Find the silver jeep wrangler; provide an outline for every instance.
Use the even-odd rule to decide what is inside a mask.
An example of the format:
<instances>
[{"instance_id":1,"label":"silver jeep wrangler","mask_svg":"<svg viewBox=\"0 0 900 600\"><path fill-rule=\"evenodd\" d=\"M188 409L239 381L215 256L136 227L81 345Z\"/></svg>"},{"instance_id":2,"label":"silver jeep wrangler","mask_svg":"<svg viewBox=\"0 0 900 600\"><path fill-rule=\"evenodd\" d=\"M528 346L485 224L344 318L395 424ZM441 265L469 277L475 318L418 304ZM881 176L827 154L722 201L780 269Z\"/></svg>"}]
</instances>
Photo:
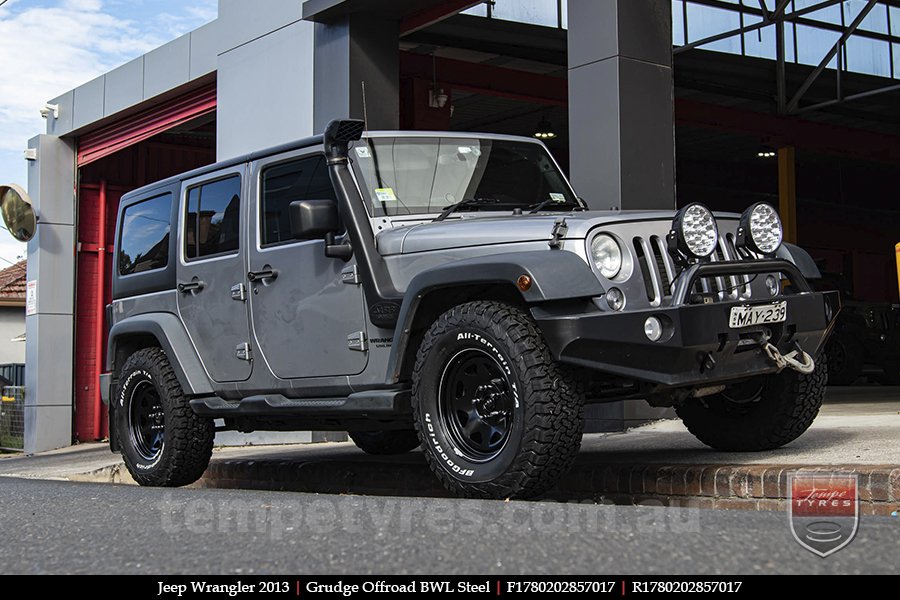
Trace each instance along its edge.
<instances>
[{"instance_id":1,"label":"silver jeep wrangler","mask_svg":"<svg viewBox=\"0 0 900 600\"><path fill-rule=\"evenodd\" d=\"M421 446L432 470L448 490L463 497L533 497L551 488L571 465L581 445L584 404L640 397L657 406L673 406L692 434L715 449L749 451L777 448L804 433L817 414L825 392L826 366L821 350L840 308L837 294L813 292L806 279L818 274L807 254L783 242L780 219L771 205L755 204L742 215L714 214L698 203L674 212L591 212L573 191L546 148L534 139L457 133L365 132L362 121L332 121L324 135L226 161L148 186L124 196L119 209L107 366L102 383L109 402L112 450L121 451L132 475L141 485L178 486L198 480L209 462L218 419L228 430L346 430L361 449L372 454L400 454Z\"/></svg>"}]
</instances>

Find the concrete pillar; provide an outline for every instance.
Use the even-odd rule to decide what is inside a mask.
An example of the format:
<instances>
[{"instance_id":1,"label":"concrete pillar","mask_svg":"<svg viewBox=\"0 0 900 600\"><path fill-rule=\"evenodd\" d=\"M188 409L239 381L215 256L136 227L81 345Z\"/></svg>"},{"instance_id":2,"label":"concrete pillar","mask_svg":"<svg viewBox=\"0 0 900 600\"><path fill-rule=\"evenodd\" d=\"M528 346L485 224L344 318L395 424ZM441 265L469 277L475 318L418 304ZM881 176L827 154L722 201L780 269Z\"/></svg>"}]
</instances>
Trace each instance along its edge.
<instances>
[{"instance_id":1,"label":"concrete pillar","mask_svg":"<svg viewBox=\"0 0 900 600\"><path fill-rule=\"evenodd\" d=\"M594 209L667 209L675 207L675 164L671 5L670 0L568 0L568 62L571 179L576 190Z\"/></svg>"},{"instance_id":2,"label":"concrete pillar","mask_svg":"<svg viewBox=\"0 0 900 600\"><path fill-rule=\"evenodd\" d=\"M368 126L371 130L397 129L399 125L399 23L395 21L364 13L354 13L338 17L329 23L315 23L314 87L314 127L317 132L323 131L328 122L335 118L367 118ZM365 106L363 100L363 82L365 86Z\"/></svg>"},{"instance_id":3,"label":"concrete pillar","mask_svg":"<svg viewBox=\"0 0 900 600\"><path fill-rule=\"evenodd\" d=\"M36 234L28 244L27 281L37 281L37 314L26 315L25 430L25 452L32 453L68 446L72 441L74 339L75 223L75 149L73 143L55 136L41 135L30 140L28 147L37 150L37 160L28 164L28 187L38 219Z\"/></svg>"}]
</instances>

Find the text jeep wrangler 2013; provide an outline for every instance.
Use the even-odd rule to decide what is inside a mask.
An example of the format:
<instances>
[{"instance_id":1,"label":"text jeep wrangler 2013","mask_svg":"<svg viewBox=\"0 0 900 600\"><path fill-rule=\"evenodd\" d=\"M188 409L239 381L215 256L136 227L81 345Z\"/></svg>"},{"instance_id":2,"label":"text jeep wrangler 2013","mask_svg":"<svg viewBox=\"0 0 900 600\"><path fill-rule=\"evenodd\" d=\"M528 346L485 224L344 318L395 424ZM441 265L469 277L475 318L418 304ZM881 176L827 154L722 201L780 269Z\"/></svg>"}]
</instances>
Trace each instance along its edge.
<instances>
[{"instance_id":1,"label":"text jeep wrangler 2013","mask_svg":"<svg viewBox=\"0 0 900 600\"><path fill-rule=\"evenodd\" d=\"M581 442L584 404L640 397L657 406L673 406L693 435L714 448L749 451L775 448L794 440L810 426L823 400L826 368L821 350L839 309L838 294L813 292L805 278L818 273L807 254L782 242L781 220L771 206L757 203L741 215L714 215L699 203L669 212L594 212L586 210L543 145L533 139L453 133L365 133L362 121L332 121L324 135L203 168L127 194L119 210L107 367L102 384L108 395L113 449L120 450L134 479L143 485L178 486L200 478L209 461L218 418L231 430L346 430L365 452L394 455L422 446L432 470L449 490L464 497L530 497L550 489L571 465Z\"/></svg>"}]
</instances>

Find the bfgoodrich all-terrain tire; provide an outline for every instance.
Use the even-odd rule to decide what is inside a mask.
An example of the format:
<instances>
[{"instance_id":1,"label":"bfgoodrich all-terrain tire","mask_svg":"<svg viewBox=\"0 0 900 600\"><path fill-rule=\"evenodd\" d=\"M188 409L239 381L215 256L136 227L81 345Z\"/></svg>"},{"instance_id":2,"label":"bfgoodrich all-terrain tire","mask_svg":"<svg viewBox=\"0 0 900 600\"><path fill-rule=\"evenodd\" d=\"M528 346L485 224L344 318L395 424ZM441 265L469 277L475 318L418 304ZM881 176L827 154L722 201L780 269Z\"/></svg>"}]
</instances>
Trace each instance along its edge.
<instances>
[{"instance_id":1,"label":"bfgoodrich all-terrain tire","mask_svg":"<svg viewBox=\"0 0 900 600\"><path fill-rule=\"evenodd\" d=\"M547 491L568 471L579 449L583 426L583 397L570 373L553 359L539 331L528 314L515 307L496 302L478 301L457 306L442 315L428 330L421 344L413 374L412 403L416 427L430 467L446 488L457 496L484 498L532 497Z\"/></svg>"},{"instance_id":2,"label":"bfgoodrich all-terrain tire","mask_svg":"<svg viewBox=\"0 0 900 600\"><path fill-rule=\"evenodd\" d=\"M706 398L690 399L675 410L691 434L707 445L720 450L733 451L760 451L778 448L796 439L808 429L819 412L826 390L828 366L824 354L818 358L815 370L806 376L791 370L785 370L780 373L756 378L728 388L724 392Z\"/></svg>"},{"instance_id":3,"label":"bfgoodrich all-terrain tire","mask_svg":"<svg viewBox=\"0 0 900 600\"><path fill-rule=\"evenodd\" d=\"M350 432L349 436L358 447L367 454L378 455L392 455L403 454L415 449L421 445L415 429L404 430L364 431Z\"/></svg>"},{"instance_id":4,"label":"bfgoodrich all-terrain tire","mask_svg":"<svg viewBox=\"0 0 900 600\"><path fill-rule=\"evenodd\" d=\"M115 425L125 464L135 481L144 486L176 487L192 483L202 476L210 460L214 438L214 427L211 419L198 417L191 408L164 352L159 348L146 348L132 354L126 361L119 376L119 382L115 402Z\"/></svg>"}]
</instances>

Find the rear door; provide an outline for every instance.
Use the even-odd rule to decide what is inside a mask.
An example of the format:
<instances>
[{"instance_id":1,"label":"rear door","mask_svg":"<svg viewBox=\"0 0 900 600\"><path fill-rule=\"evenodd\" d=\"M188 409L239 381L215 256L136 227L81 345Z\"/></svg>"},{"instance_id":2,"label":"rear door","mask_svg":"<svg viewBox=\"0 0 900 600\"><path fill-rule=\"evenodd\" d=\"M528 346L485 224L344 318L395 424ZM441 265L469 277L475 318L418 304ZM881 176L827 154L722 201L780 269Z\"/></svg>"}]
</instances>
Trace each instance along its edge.
<instances>
[{"instance_id":1,"label":"rear door","mask_svg":"<svg viewBox=\"0 0 900 600\"><path fill-rule=\"evenodd\" d=\"M291 202L299 200L336 200L324 156L307 152L265 159L252 164L253 197L256 206L250 213L254 218L250 237L249 272L257 274L249 285L249 295L255 339L263 358L275 376L285 379L359 374L366 368L364 296L354 270L355 261L346 262L324 256L324 240L297 241L291 238L289 208Z\"/></svg>"},{"instance_id":2,"label":"rear door","mask_svg":"<svg viewBox=\"0 0 900 600\"><path fill-rule=\"evenodd\" d=\"M188 181L183 185L179 221L178 304L179 314L204 366L213 380L219 382L243 381L249 378L252 368L248 309L242 292L246 275L246 253L242 225L246 217L246 164Z\"/></svg>"}]
</instances>

